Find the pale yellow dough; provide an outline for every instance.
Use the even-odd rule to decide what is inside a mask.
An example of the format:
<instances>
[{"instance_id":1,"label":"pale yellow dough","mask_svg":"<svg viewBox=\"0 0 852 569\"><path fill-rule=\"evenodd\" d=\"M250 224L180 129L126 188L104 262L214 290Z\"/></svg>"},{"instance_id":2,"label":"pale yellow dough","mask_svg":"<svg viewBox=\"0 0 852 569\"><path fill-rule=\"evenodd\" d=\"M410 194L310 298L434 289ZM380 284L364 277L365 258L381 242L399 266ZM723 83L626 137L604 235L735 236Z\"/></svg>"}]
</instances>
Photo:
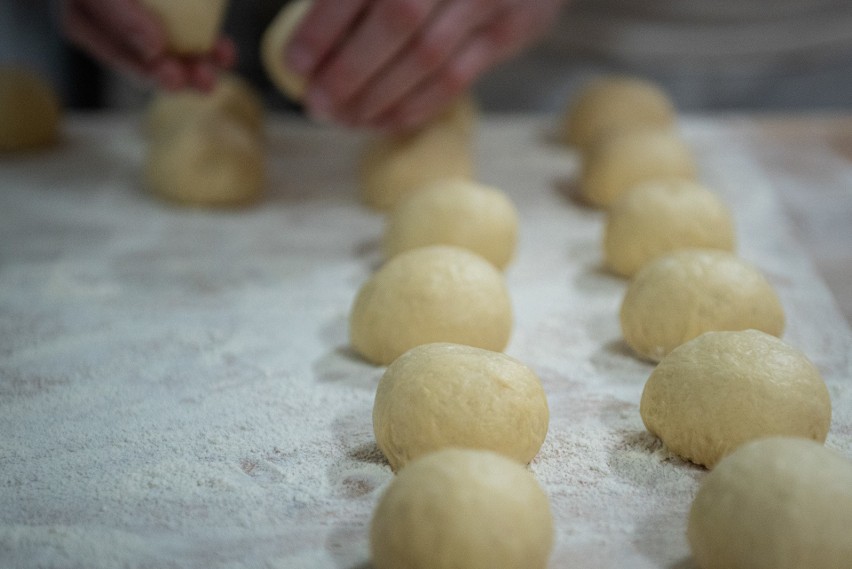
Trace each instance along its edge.
<instances>
[{"instance_id":1,"label":"pale yellow dough","mask_svg":"<svg viewBox=\"0 0 852 569\"><path fill-rule=\"evenodd\" d=\"M408 196L404 196L388 215L383 238L384 256L390 258L408 250L428 245L441 244L455 245L472 250L502 269L510 262L514 255L518 230L518 216L516 208L509 198L501 191L469 180L459 179L447 179L432 183Z\"/></svg>"},{"instance_id":2,"label":"pale yellow dough","mask_svg":"<svg viewBox=\"0 0 852 569\"><path fill-rule=\"evenodd\" d=\"M617 131L639 128L647 128L668 129L674 126L676 119L676 110L668 95L658 86L652 82L638 77L622 76L611 76L597 79L584 86L569 106L563 121L563 130L565 139L568 143L581 149L586 149L602 137Z\"/></svg>"},{"instance_id":3,"label":"pale yellow dough","mask_svg":"<svg viewBox=\"0 0 852 569\"><path fill-rule=\"evenodd\" d=\"M590 147L583 160L580 183L581 196L591 205L606 208L610 206L629 188L641 182L657 178L672 177L694 179L696 175L696 166L690 147L672 130L632 129L617 132L602 138Z\"/></svg>"},{"instance_id":4,"label":"pale yellow dough","mask_svg":"<svg viewBox=\"0 0 852 569\"><path fill-rule=\"evenodd\" d=\"M735 250L735 233L733 220L727 206L716 194L691 180L676 178L664 178L643 182L627 190L612 206L608 212L604 234L604 256L606 264L612 271L620 275L630 277L649 261L665 253L684 248L709 248L731 251Z\"/></svg>"},{"instance_id":5,"label":"pale yellow dough","mask_svg":"<svg viewBox=\"0 0 852 569\"><path fill-rule=\"evenodd\" d=\"M288 66L285 59L285 52L294 33L312 5L312 0L297 0L284 5L262 36L260 53L262 62L268 77L283 94L296 101L302 100L305 93L306 83L305 78L297 73Z\"/></svg>"},{"instance_id":6,"label":"pale yellow dough","mask_svg":"<svg viewBox=\"0 0 852 569\"><path fill-rule=\"evenodd\" d=\"M55 142L58 137L61 115L61 107L58 95L50 84L34 72L22 68L12 67L0 67L0 152L7 152L32 150L48 146Z\"/></svg>"},{"instance_id":7,"label":"pale yellow dough","mask_svg":"<svg viewBox=\"0 0 852 569\"><path fill-rule=\"evenodd\" d=\"M145 167L146 178L149 189L154 193L169 200L187 205L208 206L238 206L250 204L258 200L262 193L265 179L264 152L261 142L244 127L232 120L216 115L209 115L198 118L185 124L171 135L155 140L150 144Z\"/></svg>"},{"instance_id":8,"label":"pale yellow dough","mask_svg":"<svg viewBox=\"0 0 852 569\"><path fill-rule=\"evenodd\" d=\"M388 486L373 514L370 531L370 547L373 569L546 569L553 545L554 525L548 498L532 474L521 465L496 453L480 450L446 449L420 458L402 470Z\"/></svg>"},{"instance_id":9,"label":"pale yellow dough","mask_svg":"<svg viewBox=\"0 0 852 569\"><path fill-rule=\"evenodd\" d=\"M522 363L501 353L457 344L433 343L412 348L394 361L385 372L378 385L373 408L373 428L378 445L395 472L422 455L448 447L460 447L493 450L523 464L529 463L539 451L548 431L549 413L545 392L536 374Z\"/></svg>"},{"instance_id":10,"label":"pale yellow dough","mask_svg":"<svg viewBox=\"0 0 852 569\"><path fill-rule=\"evenodd\" d=\"M794 436L825 442L831 419L831 404L827 388L817 368L800 352L773 336L754 330L734 332L708 332L676 349L659 363L646 382L640 402L640 414L647 429L659 437L669 450L690 461L712 468L721 459L747 441L770 436Z\"/></svg>"},{"instance_id":11,"label":"pale yellow dough","mask_svg":"<svg viewBox=\"0 0 852 569\"><path fill-rule=\"evenodd\" d=\"M679 345L708 331L757 329L779 337L783 333L785 319L783 309L776 293L764 276L754 267L730 252L707 249L683 249L661 256L647 264L634 276L627 289L620 311L621 330L625 341L641 357L657 362Z\"/></svg>"},{"instance_id":12,"label":"pale yellow dough","mask_svg":"<svg viewBox=\"0 0 852 569\"><path fill-rule=\"evenodd\" d=\"M836 569L852 567L852 461L812 441L792 438L770 438L746 444L725 459L703 481L690 510L687 535L695 561L703 569Z\"/></svg>"},{"instance_id":13,"label":"pale yellow dough","mask_svg":"<svg viewBox=\"0 0 852 569\"><path fill-rule=\"evenodd\" d=\"M142 4L159 17L165 28L170 51L183 55L203 54L209 52L214 46L219 35L221 26L228 4L228 0L141 0Z\"/></svg>"},{"instance_id":14,"label":"pale yellow dough","mask_svg":"<svg viewBox=\"0 0 852 569\"><path fill-rule=\"evenodd\" d=\"M377 364L388 364L408 350L422 344L437 342L459 343L500 352L507 346L512 326L512 312L510 298L501 272L485 259L468 250L453 246L438 245L414 249L389 260L359 290L350 313L350 342L353 349L367 360Z\"/></svg>"}]
</instances>

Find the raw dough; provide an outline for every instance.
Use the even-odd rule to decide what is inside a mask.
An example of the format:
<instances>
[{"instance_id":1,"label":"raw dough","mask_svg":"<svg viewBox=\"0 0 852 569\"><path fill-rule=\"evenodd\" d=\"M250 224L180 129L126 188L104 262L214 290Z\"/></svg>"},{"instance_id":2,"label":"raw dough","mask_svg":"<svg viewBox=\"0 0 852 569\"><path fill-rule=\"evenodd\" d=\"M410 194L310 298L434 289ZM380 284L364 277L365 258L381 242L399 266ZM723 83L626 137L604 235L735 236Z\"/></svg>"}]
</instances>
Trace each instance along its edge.
<instances>
[{"instance_id":1,"label":"raw dough","mask_svg":"<svg viewBox=\"0 0 852 569\"><path fill-rule=\"evenodd\" d=\"M288 67L284 56L291 38L312 4L312 0L296 0L284 5L264 33L261 40L261 59L267 75L280 91L292 100L299 101L304 97L306 85L305 78Z\"/></svg>"},{"instance_id":2,"label":"raw dough","mask_svg":"<svg viewBox=\"0 0 852 569\"><path fill-rule=\"evenodd\" d=\"M647 80L635 77L623 76L612 76L594 80L584 87L570 105L563 123L564 136L567 142L582 149L587 148L603 136L616 131L647 127L662 129L669 129L675 124L676 113L673 103L665 92L657 85Z\"/></svg>"},{"instance_id":3,"label":"raw dough","mask_svg":"<svg viewBox=\"0 0 852 569\"><path fill-rule=\"evenodd\" d=\"M696 169L691 151L683 140L674 131L641 129L632 129L614 133L601 139L589 149L583 161L580 184L581 196L592 205L600 207L610 207L629 187L650 179L668 177L695 179Z\"/></svg>"},{"instance_id":4,"label":"raw dough","mask_svg":"<svg viewBox=\"0 0 852 569\"><path fill-rule=\"evenodd\" d=\"M447 447L461 447L493 450L526 465L536 456L545 439L548 427L549 413L545 392L536 374L526 366L502 353L457 344L434 343L417 346L406 352L390 365L378 384L373 410L373 427L377 443L394 471L401 469L410 461L430 452Z\"/></svg>"},{"instance_id":5,"label":"raw dough","mask_svg":"<svg viewBox=\"0 0 852 569\"><path fill-rule=\"evenodd\" d=\"M466 179L447 179L435 182L408 196L404 196L388 215L383 242L385 256L389 258L408 250L426 245L441 244L455 245L467 248L483 256L499 268L504 268L513 257L517 241L518 225L518 214L511 200L499 190Z\"/></svg>"},{"instance_id":6,"label":"raw dough","mask_svg":"<svg viewBox=\"0 0 852 569\"><path fill-rule=\"evenodd\" d=\"M755 330L734 332L709 332L679 347L660 362L647 381L640 401L640 414L647 429L660 438L671 451L688 460L711 468L722 458L747 441L773 435L805 437L824 443L831 421L831 404L827 388L817 368L801 353L775 337Z\"/></svg>"},{"instance_id":7,"label":"raw dough","mask_svg":"<svg viewBox=\"0 0 852 569\"><path fill-rule=\"evenodd\" d=\"M604 236L604 255L607 266L617 274L628 277L633 275L646 263L662 254L682 248L710 248L731 251L735 249L734 224L729 210L719 197L696 182L676 177L646 181L630 188L614 203L608 213Z\"/></svg>"},{"instance_id":8,"label":"raw dough","mask_svg":"<svg viewBox=\"0 0 852 569\"><path fill-rule=\"evenodd\" d=\"M721 462L703 481L692 505L689 517L688 537L695 561L703 569L747 568L752 569L834 569L852 565L852 462L812 441L792 438L770 438L746 444Z\"/></svg>"},{"instance_id":9,"label":"raw dough","mask_svg":"<svg viewBox=\"0 0 852 569\"><path fill-rule=\"evenodd\" d=\"M241 125L230 119L215 114L199 117L185 124L170 136L160 138L150 145L146 163L146 175L148 186L155 194L173 201L188 205L211 206L239 206L254 202L261 196L265 179L263 147L257 138Z\"/></svg>"},{"instance_id":10,"label":"raw dough","mask_svg":"<svg viewBox=\"0 0 852 569\"><path fill-rule=\"evenodd\" d=\"M165 28L170 51L183 55L203 54L209 52L214 46L219 35L221 26L228 4L228 0L141 0L146 7L159 17Z\"/></svg>"},{"instance_id":11,"label":"raw dough","mask_svg":"<svg viewBox=\"0 0 852 569\"><path fill-rule=\"evenodd\" d=\"M414 249L391 259L366 282L357 294L350 316L350 339L353 349L369 361L378 364L389 364L410 348L431 342L453 342L501 352L508 342L512 326L512 310L509 296L502 274L487 260L465 249L453 246L438 245Z\"/></svg>"},{"instance_id":12,"label":"raw dough","mask_svg":"<svg viewBox=\"0 0 852 569\"><path fill-rule=\"evenodd\" d=\"M707 331L757 329L779 337L783 333L785 319L783 309L773 288L756 268L729 252L706 249L683 249L659 257L642 268L630 282L621 306L620 316L622 333L627 344L641 357L657 362L677 346Z\"/></svg>"},{"instance_id":13,"label":"raw dough","mask_svg":"<svg viewBox=\"0 0 852 569\"><path fill-rule=\"evenodd\" d=\"M496 453L480 450L446 449L414 461L396 476L381 498L373 515L370 534L372 565L377 569L545 569L553 546L554 536L553 520L548 498L532 474L519 464Z\"/></svg>"},{"instance_id":14,"label":"raw dough","mask_svg":"<svg viewBox=\"0 0 852 569\"><path fill-rule=\"evenodd\" d=\"M58 136L61 113L59 97L51 86L35 73L24 69L12 67L0 67L0 152L18 151L35 149L50 145L56 141Z\"/></svg>"},{"instance_id":15,"label":"raw dough","mask_svg":"<svg viewBox=\"0 0 852 569\"><path fill-rule=\"evenodd\" d=\"M380 210L386 210L396 205L402 196L420 189L433 182L449 178L473 179L474 173L474 164L472 147L473 125L476 119L476 108L469 96L463 96L433 121L413 132L376 138L366 148L361 160L359 186L361 198L368 206Z\"/></svg>"},{"instance_id":16,"label":"raw dough","mask_svg":"<svg viewBox=\"0 0 852 569\"><path fill-rule=\"evenodd\" d=\"M198 114L217 113L229 117L243 125L258 136L262 135L264 116L263 102L258 94L246 81L235 75L227 73L219 77L216 87L211 93L207 94L192 90L186 90L178 92L169 92L161 91L156 94L148 107L145 119L145 130L149 137L153 139L164 136L168 136L187 122L196 118Z\"/></svg>"}]
</instances>

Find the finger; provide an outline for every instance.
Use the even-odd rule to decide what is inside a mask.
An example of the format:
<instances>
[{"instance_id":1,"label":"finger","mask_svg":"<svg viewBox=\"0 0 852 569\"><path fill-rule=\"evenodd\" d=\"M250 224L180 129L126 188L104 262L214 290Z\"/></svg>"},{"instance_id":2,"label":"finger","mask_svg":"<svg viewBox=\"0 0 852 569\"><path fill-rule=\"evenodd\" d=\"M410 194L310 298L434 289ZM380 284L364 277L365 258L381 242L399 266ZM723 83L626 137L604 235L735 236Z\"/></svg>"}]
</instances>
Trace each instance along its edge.
<instances>
[{"instance_id":1,"label":"finger","mask_svg":"<svg viewBox=\"0 0 852 569\"><path fill-rule=\"evenodd\" d=\"M307 106L317 117L334 116L410 41L430 17L441 0L377 0L366 13L363 19L346 38L343 46L326 62L321 65L312 79L306 97Z\"/></svg>"},{"instance_id":2,"label":"finger","mask_svg":"<svg viewBox=\"0 0 852 569\"><path fill-rule=\"evenodd\" d=\"M232 39L227 37L220 37L214 45L211 56L212 61L214 65L222 69L230 69L237 63L237 50L236 45Z\"/></svg>"},{"instance_id":3,"label":"finger","mask_svg":"<svg viewBox=\"0 0 852 569\"><path fill-rule=\"evenodd\" d=\"M167 44L165 32L157 19L150 14L144 7L134 0L93 0L87 1L71 0L69 10L83 14L91 24L104 30L104 35L125 46L143 62L150 62L165 53Z\"/></svg>"},{"instance_id":4,"label":"finger","mask_svg":"<svg viewBox=\"0 0 852 569\"><path fill-rule=\"evenodd\" d=\"M114 41L112 37L107 34L101 26L91 20L89 14L69 4L63 15L63 26L68 37L73 43L86 51L104 63L119 70L144 76L146 69L145 65L136 52L131 50L127 45Z\"/></svg>"},{"instance_id":5,"label":"finger","mask_svg":"<svg viewBox=\"0 0 852 569\"><path fill-rule=\"evenodd\" d=\"M315 0L311 6L293 35L288 47L286 57L288 65L297 73L304 76L311 76L317 67L355 24L372 0L354 0L342 2L338 0Z\"/></svg>"},{"instance_id":6,"label":"finger","mask_svg":"<svg viewBox=\"0 0 852 569\"><path fill-rule=\"evenodd\" d=\"M160 87L169 91L178 91L186 88L189 84L188 75L183 65L178 61L173 58L167 58L155 63L151 68L151 75L158 85Z\"/></svg>"},{"instance_id":7,"label":"finger","mask_svg":"<svg viewBox=\"0 0 852 569\"><path fill-rule=\"evenodd\" d=\"M199 59L185 63L188 82L192 87L205 93L211 92L215 87L217 79L217 69L211 61L204 59Z\"/></svg>"}]
</instances>

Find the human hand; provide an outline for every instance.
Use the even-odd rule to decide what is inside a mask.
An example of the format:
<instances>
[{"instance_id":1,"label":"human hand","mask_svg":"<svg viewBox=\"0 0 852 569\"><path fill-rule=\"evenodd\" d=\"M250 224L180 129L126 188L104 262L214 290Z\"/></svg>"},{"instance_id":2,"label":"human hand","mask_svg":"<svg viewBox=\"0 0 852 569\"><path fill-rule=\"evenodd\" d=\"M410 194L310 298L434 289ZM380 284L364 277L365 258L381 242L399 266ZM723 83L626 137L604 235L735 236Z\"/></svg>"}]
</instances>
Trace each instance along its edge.
<instances>
[{"instance_id":1,"label":"human hand","mask_svg":"<svg viewBox=\"0 0 852 569\"><path fill-rule=\"evenodd\" d=\"M218 70L231 67L236 59L236 52L233 42L226 38L220 38L208 54L190 57L178 57L168 52L166 31L156 17L136 0L64 0L62 14L63 29L71 41L105 64L117 70L151 80L162 88L173 90L189 87L207 91L213 88Z\"/></svg>"},{"instance_id":2,"label":"human hand","mask_svg":"<svg viewBox=\"0 0 852 569\"><path fill-rule=\"evenodd\" d=\"M285 57L289 66L309 79L305 102L309 112L318 118L335 120L351 126L365 126L388 130L403 130L425 122L471 85L480 75L501 61L515 54L547 30L564 0L354 0L347 2L336 0L316 0L291 40Z\"/></svg>"}]
</instances>

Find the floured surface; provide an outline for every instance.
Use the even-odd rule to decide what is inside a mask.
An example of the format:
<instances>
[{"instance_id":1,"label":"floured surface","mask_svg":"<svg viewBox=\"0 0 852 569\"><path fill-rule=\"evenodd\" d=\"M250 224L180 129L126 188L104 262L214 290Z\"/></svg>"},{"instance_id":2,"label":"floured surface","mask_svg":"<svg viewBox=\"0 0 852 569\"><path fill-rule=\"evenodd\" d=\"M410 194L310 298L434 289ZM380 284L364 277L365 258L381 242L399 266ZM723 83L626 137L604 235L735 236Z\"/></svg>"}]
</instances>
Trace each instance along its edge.
<instances>
[{"instance_id":1,"label":"floured surface","mask_svg":"<svg viewBox=\"0 0 852 569\"><path fill-rule=\"evenodd\" d=\"M392 473L374 444L371 423L372 394L382 370L359 361L347 351L347 317L354 294L378 262L382 218L357 204L353 171L361 138L295 124L274 123L269 152L274 159L270 194L261 208L235 213L175 210L146 196L137 184L142 145L132 121L106 119L71 122L64 146L39 158L2 159L0 168L0 565L20 568L269 567L365 569L368 565L367 529L373 506ZM620 339L617 314L626 283L601 270L602 213L579 206L569 197L577 163L567 151L548 143L544 120L504 118L483 124L479 140L480 179L508 191L522 214L520 250L507 275L517 317L509 352L539 372L548 394L552 418L548 437L532 469L551 497L558 533L551 566L692 568L684 533L686 512L704 471L670 456L644 429L637 409L642 387L652 367L630 356ZM828 444L852 458L852 339L835 303L795 240L777 202L770 174L752 156L769 143L742 126L697 119L682 123L699 161L702 181L734 206L741 255L762 269L778 291L789 317L785 339L817 363L830 387L835 412Z\"/></svg>"}]
</instances>

